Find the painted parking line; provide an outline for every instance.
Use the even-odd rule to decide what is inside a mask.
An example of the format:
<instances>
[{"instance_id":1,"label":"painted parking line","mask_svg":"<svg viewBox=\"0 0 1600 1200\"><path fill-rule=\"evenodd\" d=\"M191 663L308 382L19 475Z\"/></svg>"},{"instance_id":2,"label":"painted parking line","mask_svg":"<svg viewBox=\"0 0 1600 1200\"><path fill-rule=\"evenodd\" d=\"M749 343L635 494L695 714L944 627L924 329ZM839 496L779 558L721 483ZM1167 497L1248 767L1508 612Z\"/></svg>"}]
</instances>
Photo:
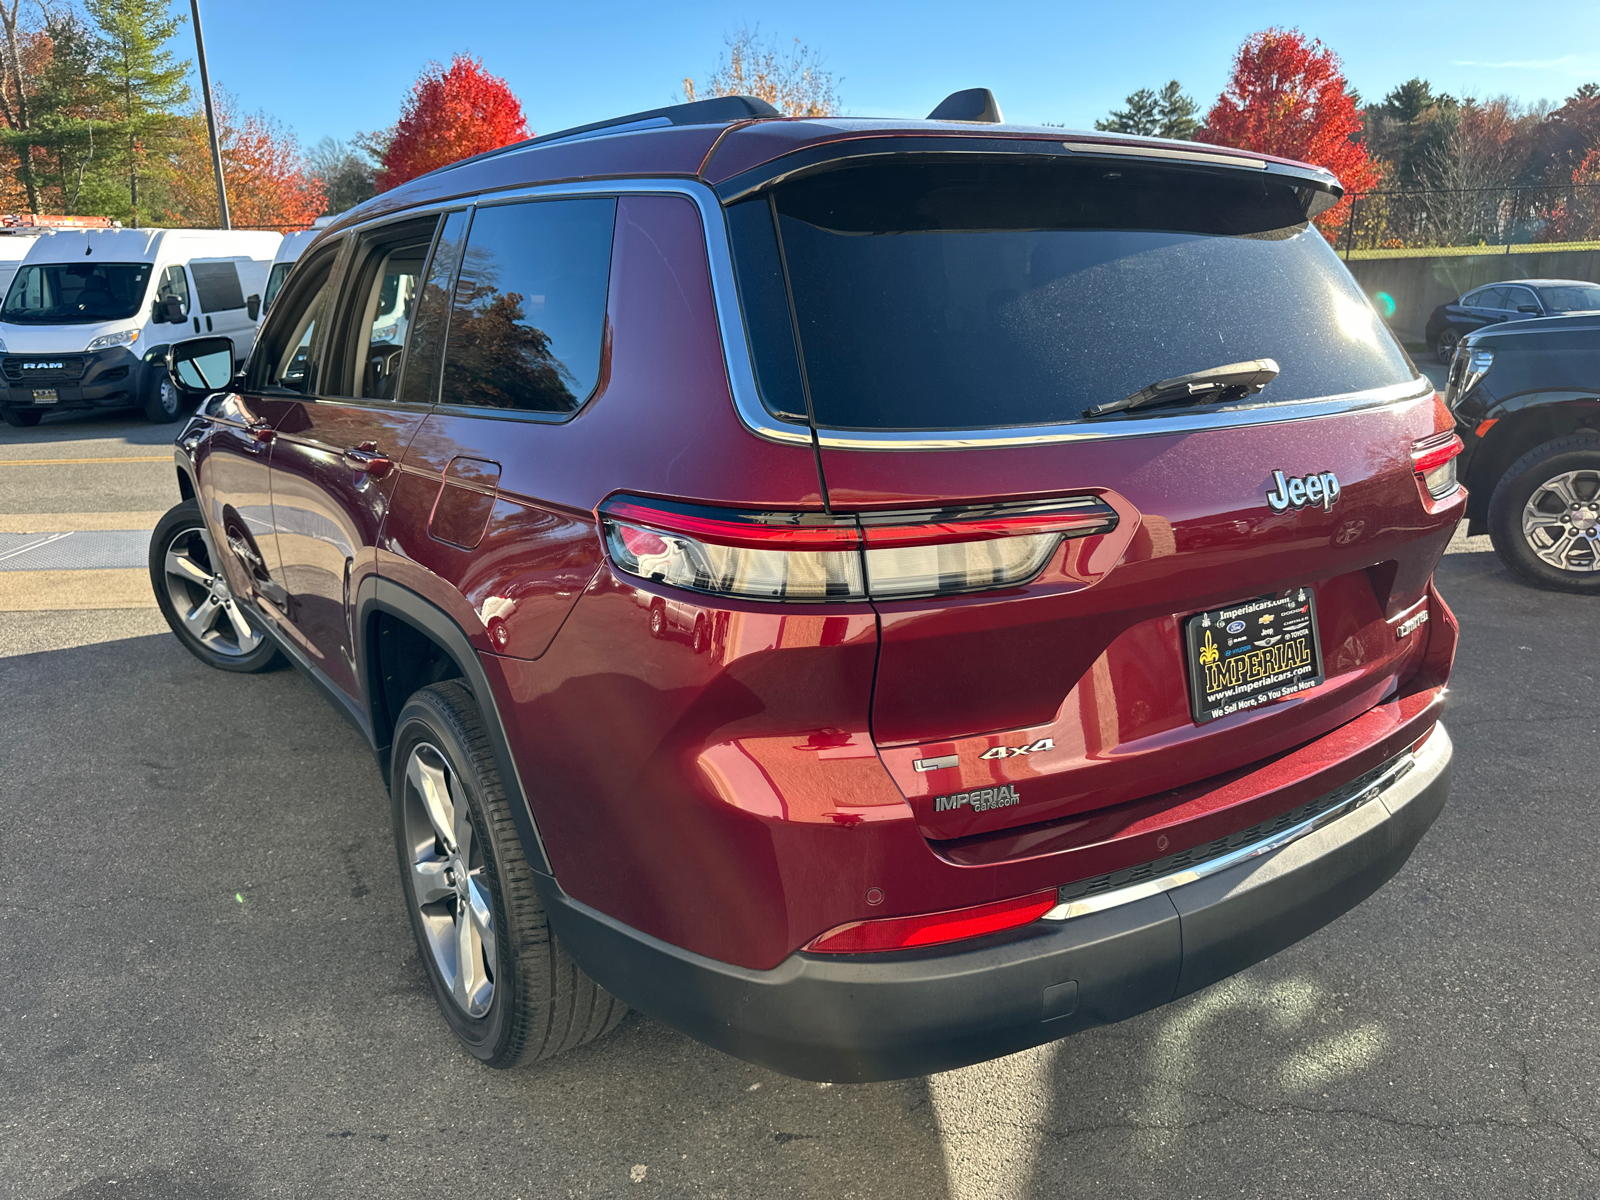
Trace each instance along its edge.
<instances>
[{"instance_id":1,"label":"painted parking line","mask_svg":"<svg viewBox=\"0 0 1600 1200\"><path fill-rule=\"evenodd\" d=\"M63 570L0 571L0 612L24 612L102 609L153 608L156 604L147 569L69 569Z\"/></svg>"},{"instance_id":2,"label":"painted parking line","mask_svg":"<svg viewBox=\"0 0 1600 1200\"><path fill-rule=\"evenodd\" d=\"M0 514L0 533L19 534L44 534L61 532L134 530L145 532L152 530L165 513L159 511L135 511L131 512L95 512Z\"/></svg>"}]
</instances>

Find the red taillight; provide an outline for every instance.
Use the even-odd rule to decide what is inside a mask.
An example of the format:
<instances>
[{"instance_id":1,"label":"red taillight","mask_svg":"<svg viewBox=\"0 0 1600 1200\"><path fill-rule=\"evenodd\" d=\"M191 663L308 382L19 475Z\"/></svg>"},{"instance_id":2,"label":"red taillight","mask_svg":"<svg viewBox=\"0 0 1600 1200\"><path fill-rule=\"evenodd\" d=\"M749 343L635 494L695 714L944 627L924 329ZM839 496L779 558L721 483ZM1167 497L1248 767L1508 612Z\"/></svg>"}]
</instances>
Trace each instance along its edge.
<instances>
[{"instance_id":1,"label":"red taillight","mask_svg":"<svg viewBox=\"0 0 1600 1200\"><path fill-rule=\"evenodd\" d=\"M1437 500L1449 495L1458 487L1455 459L1463 452L1464 445L1460 437L1451 430L1418 441L1414 444L1412 454L1414 470L1431 496Z\"/></svg>"},{"instance_id":2,"label":"red taillight","mask_svg":"<svg viewBox=\"0 0 1600 1200\"><path fill-rule=\"evenodd\" d=\"M835 928L813 940L805 949L817 953L854 953L877 952L944 944L1017 927L1037 920L1057 904L1058 896L1055 888L1023 897L972 907L920 915L853 922Z\"/></svg>"},{"instance_id":3,"label":"red taillight","mask_svg":"<svg viewBox=\"0 0 1600 1200\"><path fill-rule=\"evenodd\" d=\"M930 510L835 514L808 512L749 512L619 496L605 502L598 511L615 566L628 574L715 595L778 601L853 601L957 594L1025 583L1041 571L1063 539L1113 531L1118 521L1116 511L1098 497L1086 496Z\"/></svg>"}]
</instances>

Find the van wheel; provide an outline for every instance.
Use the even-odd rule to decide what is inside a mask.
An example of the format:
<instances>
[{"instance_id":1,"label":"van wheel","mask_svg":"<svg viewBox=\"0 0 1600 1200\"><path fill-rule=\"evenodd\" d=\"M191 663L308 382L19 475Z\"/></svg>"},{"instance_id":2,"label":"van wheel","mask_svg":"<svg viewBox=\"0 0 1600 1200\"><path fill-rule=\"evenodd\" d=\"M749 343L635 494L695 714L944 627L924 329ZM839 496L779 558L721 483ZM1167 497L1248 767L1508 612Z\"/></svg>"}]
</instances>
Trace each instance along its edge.
<instances>
[{"instance_id":1,"label":"van wheel","mask_svg":"<svg viewBox=\"0 0 1600 1200\"><path fill-rule=\"evenodd\" d=\"M150 577L160 610L180 642L201 661L221 670L252 674L277 667L281 658L274 644L233 596L196 502L183 501L165 514L152 534L148 558Z\"/></svg>"},{"instance_id":2,"label":"van wheel","mask_svg":"<svg viewBox=\"0 0 1600 1200\"><path fill-rule=\"evenodd\" d=\"M3 418L8 425L19 428L29 428L38 425L44 413L37 409L30 409L20 410L7 408L3 410Z\"/></svg>"},{"instance_id":3,"label":"van wheel","mask_svg":"<svg viewBox=\"0 0 1600 1200\"><path fill-rule=\"evenodd\" d=\"M425 972L444 1019L468 1051L488 1066L499 1068L545 1058L590 1041L613 1029L627 1012L627 1007L587 977L567 955L549 928L476 705L462 683L449 681L426 687L409 698L397 720L392 761L392 815L403 893Z\"/></svg>"},{"instance_id":4,"label":"van wheel","mask_svg":"<svg viewBox=\"0 0 1600 1200\"><path fill-rule=\"evenodd\" d=\"M1600 594L1600 437L1591 433L1565 436L1529 451L1505 472L1491 496L1488 518L1491 541L1505 565L1531 583L1550 590Z\"/></svg>"},{"instance_id":5,"label":"van wheel","mask_svg":"<svg viewBox=\"0 0 1600 1200\"><path fill-rule=\"evenodd\" d=\"M143 412L150 422L160 424L169 423L178 419L181 412L180 394L164 370L151 374L155 376L147 386Z\"/></svg>"}]
</instances>

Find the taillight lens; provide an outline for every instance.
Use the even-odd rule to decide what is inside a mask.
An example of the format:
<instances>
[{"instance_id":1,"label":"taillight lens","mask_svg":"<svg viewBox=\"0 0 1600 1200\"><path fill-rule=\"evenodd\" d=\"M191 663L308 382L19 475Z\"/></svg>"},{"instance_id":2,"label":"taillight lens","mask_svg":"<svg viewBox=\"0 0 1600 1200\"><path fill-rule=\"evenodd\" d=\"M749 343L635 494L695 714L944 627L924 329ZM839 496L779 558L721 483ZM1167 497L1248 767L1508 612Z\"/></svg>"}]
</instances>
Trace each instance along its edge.
<instances>
[{"instance_id":1,"label":"taillight lens","mask_svg":"<svg viewBox=\"0 0 1600 1200\"><path fill-rule=\"evenodd\" d=\"M835 928L815 939L804 949L816 953L856 953L879 952L943 944L1017 927L1038 919L1056 905L1059 897L1055 888L1030 895L984 905L927 914L853 922Z\"/></svg>"},{"instance_id":2,"label":"taillight lens","mask_svg":"<svg viewBox=\"0 0 1600 1200\"><path fill-rule=\"evenodd\" d=\"M852 601L955 594L1023 584L1043 568L1064 538L1111 532L1117 525L1116 511L1096 496L931 510L836 514L729 510L616 496L598 510L613 563L627 574L709 594L770 601Z\"/></svg>"},{"instance_id":3,"label":"taillight lens","mask_svg":"<svg viewBox=\"0 0 1600 1200\"><path fill-rule=\"evenodd\" d=\"M1461 438L1452 431L1421 440L1414 444L1412 455L1414 472L1421 478L1423 485L1434 499L1443 499L1459 487L1457 476L1457 457L1462 453L1464 446Z\"/></svg>"}]
</instances>

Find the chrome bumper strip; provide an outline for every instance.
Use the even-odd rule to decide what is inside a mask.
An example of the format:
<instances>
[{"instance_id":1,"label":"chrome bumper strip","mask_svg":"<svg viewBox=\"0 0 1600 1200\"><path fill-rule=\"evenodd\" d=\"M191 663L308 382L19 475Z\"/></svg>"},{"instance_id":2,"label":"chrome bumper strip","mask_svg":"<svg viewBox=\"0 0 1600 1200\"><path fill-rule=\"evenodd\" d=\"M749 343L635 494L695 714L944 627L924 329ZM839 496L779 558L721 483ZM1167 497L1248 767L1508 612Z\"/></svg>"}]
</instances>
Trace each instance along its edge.
<instances>
[{"instance_id":1,"label":"chrome bumper strip","mask_svg":"<svg viewBox=\"0 0 1600 1200\"><path fill-rule=\"evenodd\" d=\"M1450 755L1450 741L1442 725L1437 725L1422 746L1394 761L1382 774L1328 810L1250 844L1188 868L1119 889L1062 902L1043 915L1042 920L1063 921L1118 907L1190 884L1257 857L1272 853L1333 823L1393 789L1401 780L1420 768L1424 784L1438 772Z\"/></svg>"}]
</instances>

